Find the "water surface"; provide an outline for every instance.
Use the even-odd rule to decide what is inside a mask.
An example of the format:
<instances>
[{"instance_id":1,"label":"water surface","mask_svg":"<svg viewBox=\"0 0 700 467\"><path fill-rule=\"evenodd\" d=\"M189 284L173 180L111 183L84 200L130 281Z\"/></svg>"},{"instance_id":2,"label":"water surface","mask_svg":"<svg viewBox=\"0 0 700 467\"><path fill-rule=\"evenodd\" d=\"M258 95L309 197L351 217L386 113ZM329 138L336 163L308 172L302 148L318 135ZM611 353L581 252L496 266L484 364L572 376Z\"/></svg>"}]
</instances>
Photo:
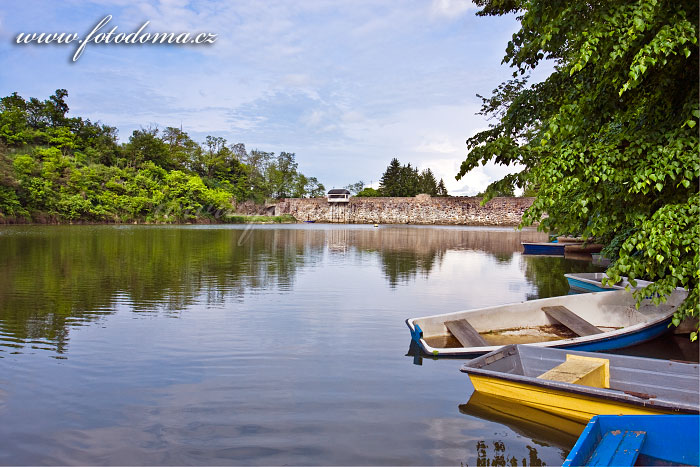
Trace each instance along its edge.
<instances>
[{"instance_id":1,"label":"water surface","mask_svg":"<svg viewBox=\"0 0 700 467\"><path fill-rule=\"evenodd\" d=\"M520 241L546 241L546 235L532 231L454 227L307 225L278 226L15 226L0 229L0 464L229 464L406 464L560 464L573 441L545 431L524 430L474 413L467 405L473 390L467 377L459 372L461 360L433 360L408 357L410 340L405 318L563 294L569 290L562 273L599 270L587 262L554 257L528 257L520 254Z\"/></svg>"}]
</instances>

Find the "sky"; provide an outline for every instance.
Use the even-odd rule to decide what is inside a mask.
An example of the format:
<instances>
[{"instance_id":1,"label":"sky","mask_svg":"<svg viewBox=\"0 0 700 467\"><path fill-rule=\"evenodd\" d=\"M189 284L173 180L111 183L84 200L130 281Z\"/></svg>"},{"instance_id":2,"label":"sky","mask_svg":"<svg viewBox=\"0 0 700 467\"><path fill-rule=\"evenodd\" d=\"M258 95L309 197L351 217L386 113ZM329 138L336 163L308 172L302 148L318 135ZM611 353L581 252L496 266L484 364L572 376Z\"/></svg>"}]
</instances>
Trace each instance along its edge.
<instances>
[{"instance_id":1,"label":"sky","mask_svg":"<svg viewBox=\"0 0 700 467\"><path fill-rule=\"evenodd\" d=\"M67 89L70 114L118 127L120 141L127 141L133 130L149 126L180 127L200 143L209 135L224 137L230 144L244 143L248 149L295 153L301 173L318 178L328 189L362 181L375 187L393 156L420 169L431 168L452 195L474 195L513 169L490 164L477 168L458 181L454 179L467 153L465 140L493 123L476 114L482 101L475 94L489 96L496 86L511 77L512 70L501 63L506 45L518 26L515 17L476 17L476 7L466 0L293 0L283 1L167 0L134 2L130 0L5 0L0 3L0 95L18 94L43 100L60 88ZM16 44L18 33L76 33L83 40L107 14L113 17L99 32L132 33L149 21L142 33L216 33L213 45L87 44L77 61L72 59L79 44Z\"/></svg>"}]
</instances>

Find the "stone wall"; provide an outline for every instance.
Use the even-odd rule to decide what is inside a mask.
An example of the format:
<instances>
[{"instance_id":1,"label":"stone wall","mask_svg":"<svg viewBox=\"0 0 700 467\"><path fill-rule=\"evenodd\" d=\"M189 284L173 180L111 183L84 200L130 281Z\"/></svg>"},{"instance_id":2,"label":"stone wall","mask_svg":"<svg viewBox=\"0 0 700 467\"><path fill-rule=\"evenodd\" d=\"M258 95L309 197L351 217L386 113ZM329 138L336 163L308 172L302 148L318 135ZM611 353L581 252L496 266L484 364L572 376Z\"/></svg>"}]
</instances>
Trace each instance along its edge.
<instances>
[{"instance_id":1,"label":"stone wall","mask_svg":"<svg viewBox=\"0 0 700 467\"><path fill-rule=\"evenodd\" d=\"M516 225L520 222L523 212L533 203L533 198L508 198L504 197L494 198L485 205L481 205L481 198L473 197L431 197L427 195L419 195L414 198L403 197L351 198L349 203L330 203L324 198L303 199L291 198L279 200L274 209L274 215L290 214L300 221L309 221L333 223L409 224L478 225Z\"/></svg>"}]
</instances>

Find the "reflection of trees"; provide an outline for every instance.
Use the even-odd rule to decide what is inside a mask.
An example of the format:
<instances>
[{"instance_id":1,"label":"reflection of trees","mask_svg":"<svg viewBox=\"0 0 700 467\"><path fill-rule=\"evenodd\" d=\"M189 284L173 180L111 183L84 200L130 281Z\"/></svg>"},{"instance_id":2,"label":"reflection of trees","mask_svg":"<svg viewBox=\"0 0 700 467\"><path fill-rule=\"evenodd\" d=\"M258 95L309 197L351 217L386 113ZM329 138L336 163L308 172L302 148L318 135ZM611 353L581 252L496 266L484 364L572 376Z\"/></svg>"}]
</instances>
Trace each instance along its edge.
<instances>
[{"instance_id":1,"label":"reflection of trees","mask_svg":"<svg viewBox=\"0 0 700 467\"><path fill-rule=\"evenodd\" d=\"M435 250L422 253L418 253L409 251L380 251L382 269L391 287L395 287L402 282L407 282L419 273L428 276L436 261L440 263L444 255L445 249L439 251Z\"/></svg>"},{"instance_id":2,"label":"reflection of trees","mask_svg":"<svg viewBox=\"0 0 700 467\"><path fill-rule=\"evenodd\" d=\"M240 299L247 289L278 287L284 289L291 287L296 269L314 257L313 250L320 251L323 240L313 242L313 233L296 230L256 230L251 234L244 230L143 227L52 227L8 232L0 238L0 269L4 278L0 282L0 335L4 345L24 346L29 342L49 344L59 352L65 349L69 326L94 321L114 311L117 303L129 303L135 311L178 311L198 300L211 305L223 304L228 298Z\"/></svg>"},{"instance_id":3,"label":"reflection of trees","mask_svg":"<svg viewBox=\"0 0 700 467\"><path fill-rule=\"evenodd\" d=\"M492 230L483 229L404 227L361 228L292 226L281 228L256 227L252 229L140 226L54 226L6 228L0 235L0 346L50 345L59 352L64 351L71 325L95 322L124 303L137 312L154 311L176 313L195 302L215 306L242 299L247 290L275 288L291 290L298 267L320 260L325 249L332 253L353 251L357 254L379 254L381 266L391 287L420 273L429 274L442 260L448 249L471 249L491 253L500 261L512 261L513 252L520 251L520 241L540 240L543 235L534 231Z\"/></svg>"},{"instance_id":4,"label":"reflection of trees","mask_svg":"<svg viewBox=\"0 0 700 467\"><path fill-rule=\"evenodd\" d=\"M429 274L436 264L440 264L447 250L476 250L490 254L498 264L506 264L511 261L514 253L522 250L521 241L546 241L547 235L532 230L516 231L512 229L489 229L477 228L473 229L437 227L433 228L421 227L383 227L379 229L346 229L346 241L360 250L379 252L383 271L392 288L402 282L407 282L419 274Z\"/></svg>"},{"instance_id":5,"label":"reflection of trees","mask_svg":"<svg viewBox=\"0 0 700 467\"><path fill-rule=\"evenodd\" d=\"M489 452L488 444L484 441L478 441L476 446L477 450L477 466L544 466L546 465L539 457L536 449L530 446L526 446L529 452L527 458L523 457L519 459L514 456L509 456L506 451L506 447L504 441L493 441L493 453Z\"/></svg>"},{"instance_id":6,"label":"reflection of trees","mask_svg":"<svg viewBox=\"0 0 700 467\"><path fill-rule=\"evenodd\" d=\"M563 258L559 256L537 256L523 255L521 257L525 264L525 276L528 282L536 288L536 292L528 295L527 299L545 298L554 296L567 295L569 288L568 283L564 275L566 273L589 272L599 272L601 268L593 265L591 261L572 260Z\"/></svg>"}]
</instances>

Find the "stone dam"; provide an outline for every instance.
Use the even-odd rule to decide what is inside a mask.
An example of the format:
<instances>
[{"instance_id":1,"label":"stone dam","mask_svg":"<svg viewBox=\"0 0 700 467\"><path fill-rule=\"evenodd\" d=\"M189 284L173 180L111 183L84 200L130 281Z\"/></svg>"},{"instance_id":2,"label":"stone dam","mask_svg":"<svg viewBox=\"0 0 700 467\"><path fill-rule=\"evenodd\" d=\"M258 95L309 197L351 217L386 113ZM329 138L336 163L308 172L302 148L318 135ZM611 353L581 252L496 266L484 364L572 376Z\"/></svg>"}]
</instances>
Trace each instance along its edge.
<instances>
[{"instance_id":1,"label":"stone dam","mask_svg":"<svg viewBox=\"0 0 700 467\"><path fill-rule=\"evenodd\" d=\"M285 198L267 206L265 213L271 215L291 214L299 221L309 221L330 223L391 224L460 225L491 226L513 226L520 223L523 213L532 203L534 198L497 197L482 206L480 197L431 197L427 195L419 195L415 197L378 197L374 198L352 197L346 203L329 203L326 198Z\"/></svg>"}]
</instances>

